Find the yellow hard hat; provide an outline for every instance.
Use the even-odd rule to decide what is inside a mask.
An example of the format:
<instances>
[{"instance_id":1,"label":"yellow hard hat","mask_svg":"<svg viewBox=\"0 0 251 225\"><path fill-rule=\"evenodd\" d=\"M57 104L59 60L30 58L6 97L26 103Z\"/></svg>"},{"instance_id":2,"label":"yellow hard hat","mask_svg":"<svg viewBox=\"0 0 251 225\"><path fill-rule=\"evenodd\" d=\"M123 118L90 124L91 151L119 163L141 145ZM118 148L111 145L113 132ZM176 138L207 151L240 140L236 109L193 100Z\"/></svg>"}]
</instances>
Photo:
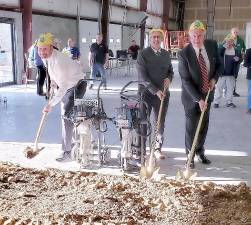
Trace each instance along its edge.
<instances>
[{"instance_id":1,"label":"yellow hard hat","mask_svg":"<svg viewBox=\"0 0 251 225\"><path fill-rule=\"evenodd\" d=\"M53 41L54 37L51 33L44 33L40 35L38 40L37 42L37 46L40 47L46 46L53 45Z\"/></svg>"},{"instance_id":2,"label":"yellow hard hat","mask_svg":"<svg viewBox=\"0 0 251 225\"><path fill-rule=\"evenodd\" d=\"M236 39L231 35L233 34L227 34L225 38L225 41L230 40L234 41Z\"/></svg>"},{"instance_id":3,"label":"yellow hard hat","mask_svg":"<svg viewBox=\"0 0 251 225\"><path fill-rule=\"evenodd\" d=\"M204 24L199 20L194 21L191 25L190 24L189 31L196 30L200 30L205 31L205 29Z\"/></svg>"},{"instance_id":4,"label":"yellow hard hat","mask_svg":"<svg viewBox=\"0 0 251 225\"><path fill-rule=\"evenodd\" d=\"M164 37L164 33L162 29L156 28L152 28L149 33L150 35L154 32L158 32L161 33L162 37Z\"/></svg>"}]
</instances>

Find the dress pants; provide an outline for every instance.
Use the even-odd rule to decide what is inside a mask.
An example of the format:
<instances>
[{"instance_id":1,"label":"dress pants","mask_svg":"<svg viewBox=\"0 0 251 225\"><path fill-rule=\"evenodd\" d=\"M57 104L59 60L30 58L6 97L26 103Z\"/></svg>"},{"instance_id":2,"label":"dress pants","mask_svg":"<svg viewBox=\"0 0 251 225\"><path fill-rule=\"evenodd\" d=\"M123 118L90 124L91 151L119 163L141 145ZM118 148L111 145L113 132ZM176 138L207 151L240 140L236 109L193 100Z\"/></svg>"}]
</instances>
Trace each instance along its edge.
<instances>
[{"instance_id":1,"label":"dress pants","mask_svg":"<svg viewBox=\"0 0 251 225\"><path fill-rule=\"evenodd\" d=\"M42 64L41 66L37 66L37 93L38 95L42 95L44 91L43 90L44 83L46 78L46 70L44 66Z\"/></svg>"},{"instance_id":2,"label":"dress pants","mask_svg":"<svg viewBox=\"0 0 251 225\"><path fill-rule=\"evenodd\" d=\"M74 102L74 90L75 92L76 98L82 98L84 95L86 91L86 87L87 85L86 81L80 80L76 86L69 89L68 89L61 102L61 107L62 127L62 151L67 152L65 151L70 152L71 150L72 144L72 140L74 125L72 121L71 121L64 117L72 110L73 110Z\"/></svg>"},{"instance_id":3,"label":"dress pants","mask_svg":"<svg viewBox=\"0 0 251 225\"><path fill-rule=\"evenodd\" d=\"M192 145L196 130L199 120L201 113L199 106L199 104L195 104L194 107L190 108L184 108L185 110L185 116L186 122L185 127L186 129L185 134L185 138L186 154L188 154L192 147ZM205 151L204 146L208 129L209 123L210 108L211 104L209 103L208 102L208 106L204 116L199 134L195 152L198 155L204 154Z\"/></svg>"}]
</instances>

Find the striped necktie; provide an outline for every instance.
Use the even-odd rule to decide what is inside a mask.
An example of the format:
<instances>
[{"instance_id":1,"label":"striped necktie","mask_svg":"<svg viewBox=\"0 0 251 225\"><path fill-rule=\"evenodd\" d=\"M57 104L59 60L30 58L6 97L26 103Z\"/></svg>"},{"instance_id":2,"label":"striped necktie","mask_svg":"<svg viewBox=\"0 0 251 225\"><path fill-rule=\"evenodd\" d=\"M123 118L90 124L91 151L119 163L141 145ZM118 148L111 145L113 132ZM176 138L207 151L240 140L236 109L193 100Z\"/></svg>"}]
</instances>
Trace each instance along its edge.
<instances>
[{"instance_id":1,"label":"striped necktie","mask_svg":"<svg viewBox=\"0 0 251 225\"><path fill-rule=\"evenodd\" d=\"M205 60L201 52L202 49L199 49L199 53L198 60L201 72L202 87L202 91L203 93L207 93L209 89L209 84L208 73Z\"/></svg>"}]
</instances>

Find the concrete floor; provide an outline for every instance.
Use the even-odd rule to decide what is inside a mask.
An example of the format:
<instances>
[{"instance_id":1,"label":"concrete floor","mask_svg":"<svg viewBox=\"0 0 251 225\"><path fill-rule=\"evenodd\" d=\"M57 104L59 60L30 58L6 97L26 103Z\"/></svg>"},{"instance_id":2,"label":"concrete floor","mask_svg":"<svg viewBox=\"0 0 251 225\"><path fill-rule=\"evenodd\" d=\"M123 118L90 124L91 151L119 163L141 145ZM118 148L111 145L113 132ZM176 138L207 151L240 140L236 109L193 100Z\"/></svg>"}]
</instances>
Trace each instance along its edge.
<instances>
[{"instance_id":1,"label":"concrete floor","mask_svg":"<svg viewBox=\"0 0 251 225\"><path fill-rule=\"evenodd\" d=\"M1 99L8 98L7 107L1 101L0 106L0 161L8 161L18 163L24 166L41 168L50 167L54 167L64 169L79 170L79 165L75 162L71 162L59 163L55 161L55 157L60 151L60 136L61 129L58 106L48 115L41 139L41 145L46 147L38 156L31 160L24 157L23 150L27 145L31 145L34 141L39 122L41 115L41 110L46 102L43 98L36 95L36 88L33 84L26 86L13 86L0 88ZM245 181L251 184L251 148L250 146L251 116L246 113L246 95L247 91L245 75L246 70L241 68L236 91L242 95L238 98L234 98L234 102L238 107L234 109L226 108L223 103L219 109L212 108L211 112L210 125L206 143L206 153L212 161L212 165L206 166L196 162L196 168L198 175L196 179L201 180L212 180L218 183L235 183L241 181ZM166 125L164 150L167 156L166 160L160 161L160 174L164 174L170 177L174 177L178 169L184 169L184 165L186 158L184 152L184 113L180 98L180 79L177 70L177 61L173 61L173 65L175 70L175 76L171 88L171 95L168 113L166 121ZM120 70L119 72L115 71L108 75L108 90L101 91L105 109L109 116L114 116L116 107L120 105L119 95L119 91L122 86L129 81L138 79L135 73L125 76L124 71ZM116 156L119 148L119 138L115 127L111 122L106 136L108 145L113 146L113 156ZM115 159L113 159L114 163L108 167L99 169L100 172L116 174L122 174ZM96 95L96 89L88 91L88 95Z\"/></svg>"}]
</instances>

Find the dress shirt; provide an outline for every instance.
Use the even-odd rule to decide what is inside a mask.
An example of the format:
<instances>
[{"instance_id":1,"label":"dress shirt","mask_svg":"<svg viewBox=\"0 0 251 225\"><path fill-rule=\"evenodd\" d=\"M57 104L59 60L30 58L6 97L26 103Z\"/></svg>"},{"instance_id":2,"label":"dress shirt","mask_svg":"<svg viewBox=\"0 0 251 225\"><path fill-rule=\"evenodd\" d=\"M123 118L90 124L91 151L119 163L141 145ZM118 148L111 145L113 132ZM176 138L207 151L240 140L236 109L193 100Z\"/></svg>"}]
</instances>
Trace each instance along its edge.
<instances>
[{"instance_id":1,"label":"dress shirt","mask_svg":"<svg viewBox=\"0 0 251 225\"><path fill-rule=\"evenodd\" d=\"M160 48L157 50L156 50L151 47L154 52L157 56L161 54L161 48Z\"/></svg>"},{"instance_id":2,"label":"dress shirt","mask_svg":"<svg viewBox=\"0 0 251 225\"><path fill-rule=\"evenodd\" d=\"M54 49L53 50L52 55L48 58L47 59L43 59L44 65L48 66L48 72L51 79L53 81L57 84L58 88L58 89L56 93L53 97L51 101L51 105L53 106L60 102L65 94L66 94L67 90L75 86L79 80L84 78L83 72L82 72L80 64L70 58L64 54Z\"/></svg>"},{"instance_id":3,"label":"dress shirt","mask_svg":"<svg viewBox=\"0 0 251 225\"><path fill-rule=\"evenodd\" d=\"M199 51L201 48L201 53L205 61L208 73L209 73L210 69L210 64L208 56L206 50L204 46L200 47L202 48L193 47L196 53L197 59L199 56Z\"/></svg>"}]
</instances>

